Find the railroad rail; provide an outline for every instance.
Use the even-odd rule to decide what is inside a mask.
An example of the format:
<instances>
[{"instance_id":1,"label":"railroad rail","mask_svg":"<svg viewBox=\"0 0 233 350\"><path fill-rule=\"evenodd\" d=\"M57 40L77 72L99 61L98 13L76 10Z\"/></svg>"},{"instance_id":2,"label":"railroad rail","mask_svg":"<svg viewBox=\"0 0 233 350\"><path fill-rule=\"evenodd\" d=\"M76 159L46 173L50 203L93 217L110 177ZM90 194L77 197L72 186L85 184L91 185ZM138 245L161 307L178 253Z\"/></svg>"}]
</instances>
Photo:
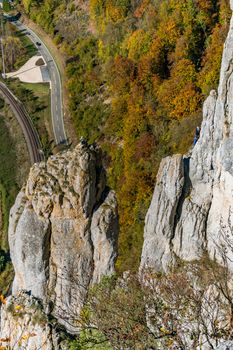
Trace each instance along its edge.
<instances>
[{"instance_id":1,"label":"railroad rail","mask_svg":"<svg viewBox=\"0 0 233 350\"><path fill-rule=\"evenodd\" d=\"M26 142L30 157L31 163L32 164L42 161L44 157L39 137L23 105L13 94L7 87L6 85L0 82L0 92L3 94L4 98L9 104L14 113L17 120L23 132Z\"/></svg>"}]
</instances>

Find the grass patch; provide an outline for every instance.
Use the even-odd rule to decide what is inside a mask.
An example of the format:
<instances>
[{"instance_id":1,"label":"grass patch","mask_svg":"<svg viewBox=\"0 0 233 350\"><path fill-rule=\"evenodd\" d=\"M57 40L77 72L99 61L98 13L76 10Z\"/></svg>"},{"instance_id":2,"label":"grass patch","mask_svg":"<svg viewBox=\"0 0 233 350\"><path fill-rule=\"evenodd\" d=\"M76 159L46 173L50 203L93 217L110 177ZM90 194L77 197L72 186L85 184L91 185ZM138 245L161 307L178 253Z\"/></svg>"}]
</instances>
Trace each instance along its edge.
<instances>
[{"instance_id":1,"label":"grass patch","mask_svg":"<svg viewBox=\"0 0 233 350\"><path fill-rule=\"evenodd\" d=\"M28 83L21 83L22 88L28 90L33 94L35 102L37 103L37 107L34 114L32 115L32 119L39 133L43 146L52 138L51 125L50 126L51 120L51 99L49 83L32 84Z\"/></svg>"},{"instance_id":2,"label":"grass patch","mask_svg":"<svg viewBox=\"0 0 233 350\"><path fill-rule=\"evenodd\" d=\"M0 189L1 201L2 231L0 244L1 248L6 249L8 245L7 240L8 218L10 209L13 204L19 189L16 178L17 170L17 159L15 149L14 141L11 136L7 126L5 122L3 114L0 114L0 161L4 166L0 166Z\"/></svg>"},{"instance_id":3,"label":"grass patch","mask_svg":"<svg viewBox=\"0 0 233 350\"><path fill-rule=\"evenodd\" d=\"M14 79L15 80L8 80L7 83L8 86L15 95L24 105L32 122L38 133L44 150L47 155L51 147L51 143L53 139L53 135L52 131L51 120L50 89L48 83L34 84L26 83L22 83L18 80Z\"/></svg>"},{"instance_id":4,"label":"grass patch","mask_svg":"<svg viewBox=\"0 0 233 350\"><path fill-rule=\"evenodd\" d=\"M49 83L39 83L35 84L31 83L20 83L26 88L30 90L39 97L43 98L48 96L49 95L50 97L50 92Z\"/></svg>"}]
</instances>

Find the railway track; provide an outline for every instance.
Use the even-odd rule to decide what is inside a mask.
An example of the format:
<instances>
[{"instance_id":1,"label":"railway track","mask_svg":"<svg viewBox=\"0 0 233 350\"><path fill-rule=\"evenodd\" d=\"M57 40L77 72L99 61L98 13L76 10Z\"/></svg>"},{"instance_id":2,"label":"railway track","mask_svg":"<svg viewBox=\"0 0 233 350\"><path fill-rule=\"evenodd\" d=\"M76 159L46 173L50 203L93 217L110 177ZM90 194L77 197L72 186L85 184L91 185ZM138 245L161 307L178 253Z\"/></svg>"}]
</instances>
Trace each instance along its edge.
<instances>
[{"instance_id":1,"label":"railway track","mask_svg":"<svg viewBox=\"0 0 233 350\"><path fill-rule=\"evenodd\" d=\"M39 137L23 105L4 84L0 82L0 91L4 97L4 99L8 102L12 109L14 113L16 118L19 123L24 135L29 153L31 162L31 164L44 160L44 157Z\"/></svg>"},{"instance_id":2,"label":"railway track","mask_svg":"<svg viewBox=\"0 0 233 350\"><path fill-rule=\"evenodd\" d=\"M12 20L8 17L7 17L16 27L19 31L23 32L28 38L34 44L38 51L43 57L44 62L46 63L49 74L50 79L51 95L51 110L52 124L54 136L54 140L57 145L64 144L68 144L67 138L64 125L64 118L63 103L61 78L59 70L55 60L50 51L46 45L43 41L32 29L28 27L19 20Z\"/></svg>"}]
</instances>

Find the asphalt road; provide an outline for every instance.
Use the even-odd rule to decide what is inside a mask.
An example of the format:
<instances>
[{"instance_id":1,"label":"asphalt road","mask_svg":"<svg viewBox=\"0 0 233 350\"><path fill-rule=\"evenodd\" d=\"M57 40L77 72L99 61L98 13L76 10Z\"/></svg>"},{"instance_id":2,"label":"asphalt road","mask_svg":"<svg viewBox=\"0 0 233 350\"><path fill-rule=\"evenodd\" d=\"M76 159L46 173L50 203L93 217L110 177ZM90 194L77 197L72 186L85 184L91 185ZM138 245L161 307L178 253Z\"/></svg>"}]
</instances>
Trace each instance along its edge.
<instances>
[{"instance_id":1,"label":"asphalt road","mask_svg":"<svg viewBox=\"0 0 233 350\"><path fill-rule=\"evenodd\" d=\"M27 113L22 103L17 100L17 99L7 87L7 86L0 82L0 91L6 101L8 102L12 109L22 129L26 141L30 156L31 164L44 160L43 152L41 146L39 137L34 127L33 126L31 121L27 114Z\"/></svg>"},{"instance_id":2,"label":"asphalt road","mask_svg":"<svg viewBox=\"0 0 233 350\"><path fill-rule=\"evenodd\" d=\"M15 21L11 23L13 23L20 31L25 31L25 35L27 35L37 48L39 52L44 59L47 65L51 82L50 87L51 85L51 107L52 123L55 141L57 145L62 144L67 144L67 139L64 126L63 115L62 90L61 80L59 71L56 63L53 57L47 47L37 35L37 34L28 27L23 24L19 21ZM37 44L40 43L40 45Z\"/></svg>"}]
</instances>

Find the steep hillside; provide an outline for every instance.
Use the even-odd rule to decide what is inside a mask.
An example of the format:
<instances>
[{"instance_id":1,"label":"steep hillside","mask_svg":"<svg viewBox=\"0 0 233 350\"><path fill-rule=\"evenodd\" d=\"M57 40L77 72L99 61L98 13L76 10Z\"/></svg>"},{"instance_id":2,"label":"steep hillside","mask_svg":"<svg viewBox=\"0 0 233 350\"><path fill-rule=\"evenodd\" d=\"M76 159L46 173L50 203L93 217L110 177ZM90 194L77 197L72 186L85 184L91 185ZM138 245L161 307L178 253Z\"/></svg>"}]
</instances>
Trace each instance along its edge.
<instances>
[{"instance_id":1,"label":"steep hillside","mask_svg":"<svg viewBox=\"0 0 233 350\"><path fill-rule=\"evenodd\" d=\"M163 156L176 152L185 152L192 143L193 131L200 122L202 101L206 94L217 85L223 42L226 36L230 16L228 0L211 0L205 1L195 0L168 0L164 1L150 0L135 1L131 0L117 1L98 0L84 1L40 1L26 0L21 2L26 13L52 36L66 58L69 98L69 106L78 137L82 135L90 141L96 140L102 144L108 169L110 184L116 189L119 201L120 224L121 222L119 269L136 268L139 263L142 243L143 220L150 200L159 163Z\"/></svg>"},{"instance_id":2,"label":"steep hillside","mask_svg":"<svg viewBox=\"0 0 233 350\"><path fill-rule=\"evenodd\" d=\"M208 97L204 103L200 137L186 155L177 154L165 157L160 164L153 196L145 221L143 247L139 272L136 268L140 247L137 237L139 217L144 220L142 207L138 207L139 194L144 206L148 200L152 184L145 188L141 173L143 166L140 160L135 161L133 150L138 139L145 117L140 108L146 106L149 88L132 99L134 89L144 84L137 82L142 57L155 54L149 45L162 35L160 25L171 16L181 32L186 33L186 25L182 27L179 15L184 19L196 18L195 23L210 17L213 21L206 26L204 32L221 27L215 17L203 16L206 10L218 9L217 3L188 2L180 4L176 1L154 2L152 8L150 2L144 2L144 7L137 3L135 18L143 19L145 8L155 9L152 17L158 19L152 41L142 38L133 46L139 56L130 57L130 44L126 50L121 37L113 41L119 43L119 48L102 41L101 36L107 33L109 21L120 24L125 33L124 22L133 13L125 1L114 7L112 2L92 1L89 22L86 16L82 23L86 29L98 38L98 56L102 51L102 63L94 67L111 69L117 61L126 63L128 75L122 75L121 64L113 76L115 89L111 90L110 80L106 78L95 97L100 101L108 96L109 114L101 131L100 141L103 147L111 146L111 152L115 152L114 145L121 148L121 160L124 164L123 170L119 169L119 184L115 182L120 203L122 232L120 241L121 255L118 261L118 268L128 267L122 275L114 274L118 239L118 209L115 193L107 184L100 148L96 143L90 146L83 138L74 149L50 157L47 162L36 164L31 168L27 182L18 195L10 214L9 233L9 243L15 274L11 295L6 298L2 295L0 347L4 349L24 350L133 350L231 350L233 346L233 290L232 286L233 246L232 230L233 178L232 146L233 134L232 82L233 63L233 16L231 21L223 52L218 90L211 89ZM155 91L157 109L153 110L159 126L167 124L162 131L168 134L176 127L178 131L188 120L197 122L191 111L186 108L197 100L201 102L200 76L213 70L201 68L201 62L187 58L172 62L172 49L167 54L166 70L154 71L150 79L159 79L160 83ZM165 86L171 102L172 88L179 89L185 80L181 96L176 90L177 101L188 115L173 117L166 103L162 108L159 95ZM114 106L119 91L128 108L121 111L121 129L116 130L119 115ZM55 21L53 14L60 8L45 7L56 3L41 2L42 9ZM78 2L72 7L74 14L78 7L82 14L89 14L84 2ZM149 164L156 169L159 158L151 149ZM190 61L194 67L196 78L189 85ZM79 53L67 65L81 66ZM106 153L104 161L108 160L110 181L113 182L112 164ZM132 190L127 182L133 174L132 183L138 183L129 197L128 190ZM172 38L179 40L179 30L172 24ZM123 132L131 130L132 142L128 144ZM39 16L38 7L30 7L30 0L26 11L34 9L33 16ZM112 127L117 133L114 138L109 132L109 126L114 114ZM157 147L169 146L170 140L159 141ZM174 80L173 71L179 65L178 80ZM182 101L186 91L192 92L190 99ZM128 89L121 90L123 82L128 79ZM146 141L155 129L147 129ZM130 229L124 237L123 231L131 224ZM195 17L194 9L191 5L199 6ZM85 54L92 56L92 51L83 50ZM134 266L135 274L127 269ZM150 178L151 183L154 175L151 169ZM130 162L126 173L126 160ZM72 77L77 80L74 70ZM52 23L47 29L54 28ZM199 40L197 47L202 47ZM147 17L146 26L150 23Z\"/></svg>"}]
</instances>

